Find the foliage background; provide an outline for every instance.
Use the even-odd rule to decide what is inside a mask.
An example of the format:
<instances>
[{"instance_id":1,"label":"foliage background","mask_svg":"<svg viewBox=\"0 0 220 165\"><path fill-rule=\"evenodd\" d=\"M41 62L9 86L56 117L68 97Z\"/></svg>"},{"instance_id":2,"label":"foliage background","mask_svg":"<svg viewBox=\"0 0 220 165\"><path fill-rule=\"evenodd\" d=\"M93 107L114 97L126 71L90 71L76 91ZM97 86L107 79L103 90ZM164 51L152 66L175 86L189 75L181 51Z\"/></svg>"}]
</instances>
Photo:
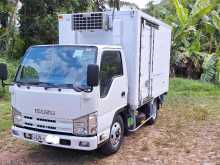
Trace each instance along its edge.
<instances>
[{"instance_id":1,"label":"foliage background","mask_svg":"<svg viewBox=\"0 0 220 165\"><path fill-rule=\"evenodd\" d=\"M220 82L220 0L163 0L158 4L150 3L141 10L164 21L173 27L171 63L171 76L179 76L188 78L199 79L210 82ZM126 2L114 0L104 1L106 0L20 0L22 4L21 8L17 13L18 0L1 0L0 5L0 58L4 56L4 58L19 59L30 45L41 44L53 44L58 42L58 26L57 17L58 13L66 13L90 11L102 11L105 7L107 3L109 6L119 8L123 6L130 6L133 8L138 8L137 5ZM15 18L17 18L19 22L19 26L16 26Z\"/></svg>"},{"instance_id":2,"label":"foliage background","mask_svg":"<svg viewBox=\"0 0 220 165\"><path fill-rule=\"evenodd\" d=\"M191 78L200 78L204 81L209 81L220 82L219 72L220 74L220 46L219 42L220 30L220 1L214 0L163 0L160 4L154 5L153 3L149 3L147 9L144 9L144 11L164 21L173 27L172 49L171 70L174 75L180 75L184 77Z\"/></svg>"}]
</instances>

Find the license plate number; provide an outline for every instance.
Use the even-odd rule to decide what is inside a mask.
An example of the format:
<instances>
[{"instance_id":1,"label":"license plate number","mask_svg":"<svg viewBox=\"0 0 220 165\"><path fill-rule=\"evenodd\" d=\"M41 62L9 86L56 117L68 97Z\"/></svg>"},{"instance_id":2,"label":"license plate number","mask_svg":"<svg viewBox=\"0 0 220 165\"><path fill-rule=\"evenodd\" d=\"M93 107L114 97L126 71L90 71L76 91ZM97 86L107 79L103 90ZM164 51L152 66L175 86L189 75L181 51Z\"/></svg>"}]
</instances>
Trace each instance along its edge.
<instances>
[{"instance_id":1,"label":"license plate number","mask_svg":"<svg viewBox=\"0 0 220 165\"><path fill-rule=\"evenodd\" d=\"M32 134L32 140L40 142L44 142L45 140L44 136L37 134Z\"/></svg>"}]
</instances>

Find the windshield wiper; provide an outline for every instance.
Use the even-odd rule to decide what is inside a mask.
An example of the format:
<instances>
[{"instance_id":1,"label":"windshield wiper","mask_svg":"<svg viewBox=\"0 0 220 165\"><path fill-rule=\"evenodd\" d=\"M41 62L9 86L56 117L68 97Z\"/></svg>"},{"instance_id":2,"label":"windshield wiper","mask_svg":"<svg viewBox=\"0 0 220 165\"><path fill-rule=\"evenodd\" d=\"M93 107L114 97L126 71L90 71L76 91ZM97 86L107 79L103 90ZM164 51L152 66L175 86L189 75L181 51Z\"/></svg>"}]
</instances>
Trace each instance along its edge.
<instances>
[{"instance_id":1,"label":"windshield wiper","mask_svg":"<svg viewBox=\"0 0 220 165\"><path fill-rule=\"evenodd\" d=\"M66 84L64 85L70 88L72 88L77 92L91 92L91 88L90 88L86 86L84 87L85 86L80 86L73 84Z\"/></svg>"},{"instance_id":2,"label":"windshield wiper","mask_svg":"<svg viewBox=\"0 0 220 165\"><path fill-rule=\"evenodd\" d=\"M84 91L85 92L89 92L90 90L90 88L83 88L83 87L72 84L57 84L42 82L16 82L18 85L19 86L23 85L28 86L32 86L30 85L36 86L40 86L45 88L45 90L52 88L60 88L58 89L65 88L71 88L75 90L76 92L80 92Z\"/></svg>"},{"instance_id":3,"label":"windshield wiper","mask_svg":"<svg viewBox=\"0 0 220 165\"><path fill-rule=\"evenodd\" d=\"M45 90L49 89L50 88L61 88L61 86L57 84L48 83L40 82L39 82L38 86L39 85L45 88Z\"/></svg>"},{"instance_id":4,"label":"windshield wiper","mask_svg":"<svg viewBox=\"0 0 220 165\"><path fill-rule=\"evenodd\" d=\"M76 92L82 92L84 89L80 87L73 84L66 84L63 86L74 89Z\"/></svg>"},{"instance_id":5,"label":"windshield wiper","mask_svg":"<svg viewBox=\"0 0 220 165\"><path fill-rule=\"evenodd\" d=\"M15 82L19 85L23 85L28 86L34 85L32 86L40 86L48 88L52 87L50 88L55 87L59 87L55 84L42 82Z\"/></svg>"},{"instance_id":6,"label":"windshield wiper","mask_svg":"<svg viewBox=\"0 0 220 165\"><path fill-rule=\"evenodd\" d=\"M76 86L72 84L59 84L45 83L38 83L40 84L38 85L43 84L47 86L44 86L46 90L50 88L60 88L58 89L65 88L71 88L75 90L76 92L80 92L84 91L84 89L80 87Z\"/></svg>"},{"instance_id":7,"label":"windshield wiper","mask_svg":"<svg viewBox=\"0 0 220 165\"><path fill-rule=\"evenodd\" d=\"M82 91L88 93L90 93L92 90L92 88L87 86L82 87L84 86L77 86L73 85L73 87L77 88Z\"/></svg>"},{"instance_id":8,"label":"windshield wiper","mask_svg":"<svg viewBox=\"0 0 220 165\"><path fill-rule=\"evenodd\" d=\"M34 82L15 82L18 86L22 86L20 85L27 86L34 85L38 85L38 83Z\"/></svg>"}]
</instances>

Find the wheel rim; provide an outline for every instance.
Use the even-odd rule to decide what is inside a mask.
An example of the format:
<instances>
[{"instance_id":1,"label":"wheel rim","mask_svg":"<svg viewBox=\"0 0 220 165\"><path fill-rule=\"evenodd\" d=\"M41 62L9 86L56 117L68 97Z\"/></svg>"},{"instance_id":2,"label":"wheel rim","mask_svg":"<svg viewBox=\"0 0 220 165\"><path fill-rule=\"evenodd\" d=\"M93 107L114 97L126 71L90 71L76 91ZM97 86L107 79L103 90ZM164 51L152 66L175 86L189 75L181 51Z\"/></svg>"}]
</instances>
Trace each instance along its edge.
<instances>
[{"instance_id":1,"label":"wheel rim","mask_svg":"<svg viewBox=\"0 0 220 165\"><path fill-rule=\"evenodd\" d=\"M111 131L110 141L113 147L117 147L119 145L121 138L121 133L122 131L120 123L117 122L113 124Z\"/></svg>"},{"instance_id":2,"label":"wheel rim","mask_svg":"<svg viewBox=\"0 0 220 165\"><path fill-rule=\"evenodd\" d=\"M154 121L157 117L157 107L156 103L153 103L153 105L151 111L151 116Z\"/></svg>"}]
</instances>

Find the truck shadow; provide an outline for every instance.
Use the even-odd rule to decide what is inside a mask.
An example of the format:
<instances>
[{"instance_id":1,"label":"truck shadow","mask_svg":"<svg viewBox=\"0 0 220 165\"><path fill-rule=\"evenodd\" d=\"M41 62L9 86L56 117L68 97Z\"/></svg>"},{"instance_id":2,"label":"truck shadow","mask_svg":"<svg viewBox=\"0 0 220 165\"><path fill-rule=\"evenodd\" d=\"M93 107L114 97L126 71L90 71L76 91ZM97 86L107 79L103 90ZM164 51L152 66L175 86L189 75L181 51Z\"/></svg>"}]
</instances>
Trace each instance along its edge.
<instances>
[{"instance_id":1,"label":"truck shadow","mask_svg":"<svg viewBox=\"0 0 220 165\"><path fill-rule=\"evenodd\" d=\"M98 162L96 161L105 157L97 150L88 152L89 151L82 151L66 149L50 147L46 146L37 146L37 149L31 150L26 154L24 159L28 162L38 163L42 163L61 164L95 164Z\"/></svg>"}]
</instances>

